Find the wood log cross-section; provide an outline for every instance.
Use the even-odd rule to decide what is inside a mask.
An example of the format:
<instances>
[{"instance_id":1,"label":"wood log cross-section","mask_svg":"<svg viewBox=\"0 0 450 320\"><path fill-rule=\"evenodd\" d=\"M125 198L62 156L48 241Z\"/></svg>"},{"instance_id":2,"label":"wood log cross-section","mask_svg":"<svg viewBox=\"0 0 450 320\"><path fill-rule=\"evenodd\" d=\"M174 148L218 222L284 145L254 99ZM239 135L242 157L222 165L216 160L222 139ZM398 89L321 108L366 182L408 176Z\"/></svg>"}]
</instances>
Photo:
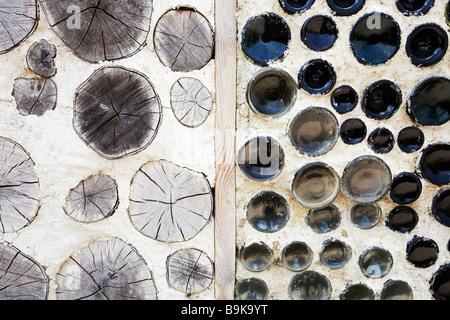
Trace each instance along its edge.
<instances>
[{"instance_id":1,"label":"wood log cross-section","mask_svg":"<svg viewBox=\"0 0 450 320\"><path fill-rule=\"evenodd\" d=\"M187 78L181 78L172 86L171 93L171 104L172 110L175 116L180 123L188 127L194 128L198 127L204 123L210 114L213 106L213 99L211 94L207 88L203 84L199 79Z\"/></svg>"},{"instance_id":2,"label":"wood log cross-section","mask_svg":"<svg viewBox=\"0 0 450 320\"><path fill-rule=\"evenodd\" d=\"M78 89L75 96L73 126L80 138L92 149L100 155L108 159L118 159L138 152L148 147L156 136L162 119L162 108L160 100L152 84L146 76L137 72L121 67L106 67L98 70Z\"/></svg>"},{"instance_id":3,"label":"wood log cross-section","mask_svg":"<svg viewBox=\"0 0 450 320\"><path fill-rule=\"evenodd\" d=\"M18 78L15 83L12 94L15 97L17 109L22 116L34 115L39 117L44 115L48 111L56 109L57 99L57 88L53 80L44 78L33 78L29 79L25 78Z\"/></svg>"},{"instance_id":4,"label":"wood log cross-section","mask_svg":"<svg viewBox=\"0 0 450 320\"><path fill-rule=\"evenodd\" d=\"M110 217L115 211L119 205L118 188L116 181L110 177L102 173L90 177L82 181L73 189L69 193L64 208L63 208L66 214L76 221L86 223L96 222Z\"/></svg>"},{"instance_id":5,"label":"wood log cross-section","mask_svg":"<svg viewBox=\"0 0 450 320\"><path fill-rule=\"evenodd\" d=\"M16 248L8 245L0 244L0 300L46 300L48 295L48 279L41 265L40 265L30 257L24 254Z\"/></svg>"},{"instance_id":6,"label":"wood log cross-section","mask_svg":"<svg viewBox=\"0 0 450 320\"><path fill-rule=\"evenodd\" d=\"M38 178L35 171L35 164L26 151L17 143L7 138L0 137L0 233L11 233L20 230L31 223L37 214L40 206L40 191Z\"/></svg>"},{"instance_id":7,"label":"wood log cross-section","mask_svg":"<svg viewBox=\"0 0 450 320\"><path fill-rule=\"evenodd\" d=\"M112 61L128 57L134 54L144 46L150 29L150 24L153 7L153 0L147 0L61 0L57 1L51 0L40 0L41 7L46 15L51 27L67 46L80 58L86 61L94 63L107 60Z\"/></svg>"},{"instance_id":8,"label":"wood log cross-section","mask_svg":"<svg viewBox=\"0 0 450 320\"><path fill-rule=\"evenodd\" d=\"M166 267L166 277L169 284L171 286L177 290L189 294L195 294L200 293L209 288L213 280L213 264L211 260L207 255L207 254L197 249L184 249L175 252L167 258Z\"/></svg>"},{"instance_id":9,"label":"wood log cross-section","mask_svg":"<svg viewBox=\"0 0 450 320\"><path fill-rule=\"evenodd\" d=\"M139 254L134 247L117 238L93 242L68 259L61 267L56 276L57 287L56 296L58 300L157 300L157 291L152 273L149 269L145 261Z\"/></svg>"},{"instance_id":10,"label":"wood log cross-section","mask_svg":"<svg viewBox=\"0 0 450 320\"><path fill-rule=\"evenodd\" d=\"M4 1L0 1L0 54L8 52L26 40L35 30L38 24L39 18L39 13L37 0L8 0Z\"/></svg>"},{"instance_id":11,"label":"wood log cross-section","mask_svg":"<svg viewBox=\"0 0 450 320\"><path fill-rule=\"evenodd\" d=\"M55 75L56 69L54 59L56 56L56 48L54 45L50 44L44 39L34 43L29 49L26 58L29 69L33 72L40 76L45 77L51 77Z\"/></svg>"},{"instance_id":12,"label":"wood log cross-section","mask_svg":"<svg viewBox=\"0 0 450 320\"><path fill-rule=\"evenodd\" d=\"M212 214L213 206L213 198L209 183L204 175L165 160L150 162L141 167L133 178L131 185L129 213L132 222L136 229L146 236L158 241L171 243L187 241L195 237L207 224Z\"/></svg>"},{"instance_id":13,"label":"wood log cross-section","mask_svg":"<svg viewBox=\"0 0 450 320\"><path fill-rule=\"evenodd\" d=\"M154 44L155 50L162 63L173 71L180 72L189 72L201 69L212 59L214 50L214 32L208 20L200 13L191 8L181 7L169 11L162 16L155 27L154 36Z\"/></svg>"}]
</instances>

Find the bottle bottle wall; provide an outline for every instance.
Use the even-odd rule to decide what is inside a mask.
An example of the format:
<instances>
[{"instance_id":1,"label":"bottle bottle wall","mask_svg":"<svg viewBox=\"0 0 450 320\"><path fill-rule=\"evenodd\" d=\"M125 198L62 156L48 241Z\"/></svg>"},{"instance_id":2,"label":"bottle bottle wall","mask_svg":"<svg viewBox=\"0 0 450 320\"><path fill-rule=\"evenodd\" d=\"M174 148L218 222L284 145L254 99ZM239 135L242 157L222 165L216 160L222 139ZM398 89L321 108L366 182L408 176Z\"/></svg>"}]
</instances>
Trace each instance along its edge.
<instances>
[{"instance_id":1,"label":"bottle bottle wall","mask_svg":"<svg viewBox=\"0 0 450 320\"><path fill-rule=\"evenodd\" d=\"M274 263L258 275L268 286L268 299L307 299L301 283L306 271L317 272L308 275L319 283L312 298L349 299L433 299L441 296L449 272L445 264L450 258L448 250L448 171L449 111L448 66L450 59L448 52L447 3L435 1L397 1L378 3L371 1L317 0L311 1L271 1L262 9L257 1L239 1L238 24L241 31L249 19L265 12L271 12L283 18L291 33L289 45L281 58L269 63L269 67L284 71L297 81L298 92L294 104L280 117L264 117L253 111L245 99L248 81L262 69L238 47L238 63L237 144L239 149L251 137L269 135L278 141L284 152L284 166L278 177L261 184L250 180L237 169L237 241L241 244L263 241L272 248ZM290 208L289 221L279 230L270 234L256 231L248 221L246 205L256 192L274 191L288 201ZM417 254L426 251L423 246L411 247L411 258L407 258L407 245L415 234L434 241L439 249L435 263L427 268L419 268L414 264ZM319 203L324 192L334 188L334 179L328 179L327 188L320 188L323 175L309 169L319 163L332 169L340 179L339 192L315 207L310 203ZM250 278L254 275L237 262L237 279ZM279 4L289 2L303 7L295 14ZM295 255L285 253L292 243L302 243ZM305 254L311 250L311 264Z\"/></svg>"}]
</instances>

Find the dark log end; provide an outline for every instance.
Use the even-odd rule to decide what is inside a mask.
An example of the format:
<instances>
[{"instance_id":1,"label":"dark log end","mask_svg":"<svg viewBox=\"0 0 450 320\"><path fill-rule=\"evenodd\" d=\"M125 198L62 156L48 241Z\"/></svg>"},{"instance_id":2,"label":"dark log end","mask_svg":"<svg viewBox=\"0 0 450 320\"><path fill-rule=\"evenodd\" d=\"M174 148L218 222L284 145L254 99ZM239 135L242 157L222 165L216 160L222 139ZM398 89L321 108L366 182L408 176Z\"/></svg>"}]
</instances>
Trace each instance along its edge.
<instances>
[{"instance_id":1,"label":"dark log end","mask_svg":"<svg viewBox=\"0 0 450 320\"><path fill-rule=\"evenodd\" d=\"M79 0L75 1L71 0L40 0L41 5L52 28L67 46L80 58L86 61L94 63L102 61L112 61L128 57L134 54L144 46L148 35L153 7L153 0L116 1L112 0Z\"/></svg>"},{"instance_id":2,"label":"dark log end","mask_svg":"<svg viewBox=\"0 0 450 320\"><path fill-rule=\"evenodd\" d=\"M103 157L110 159L118 159L138 152L148 147L157 134L162 117L162 108L160 100L151 83L144 75L134 71L119 67L107 67L96 71L77 91L75 100L73 126L80 137L86 144Z\"/></svg>"},{"instance_id":3,"label":"dark log end","mask_svg":"<svg viewBox=\"0 0 450 320\"><path fill-rule=\"evenodd\" d=\"M56 73L56 69L54 59L56 56L56 46L49 44L44 38L38 42L36 42L32 45L28 51L27 56L27 63L30 70L40 76L45 77L53 77Z\"/></svg>"},{"instance_id":4,"label":"dark log end","mask_svg":"<svg viewBox=\"0 0 450 320\"><path fill-rule=\"evenodd\" d=\"M21 115L25 116L34 115L39 117L44 115L47 111L56 109L57 97L57 88L55 83L50 79L33 78L31 79L20 78L16 80L12 95L16 98L17 109Z\"/></svg>"}]
</instances>

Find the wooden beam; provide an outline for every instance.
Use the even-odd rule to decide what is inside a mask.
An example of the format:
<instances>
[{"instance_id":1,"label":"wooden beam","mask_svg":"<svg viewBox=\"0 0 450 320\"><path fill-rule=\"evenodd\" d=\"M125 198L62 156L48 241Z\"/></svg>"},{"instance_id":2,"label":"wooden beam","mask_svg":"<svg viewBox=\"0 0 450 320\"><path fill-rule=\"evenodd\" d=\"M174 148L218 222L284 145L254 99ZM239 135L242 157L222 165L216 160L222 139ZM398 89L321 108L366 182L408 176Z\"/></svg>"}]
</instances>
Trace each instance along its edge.
<instances>
[{"instance_id":1,"label":"wooden beam","mask_svg":"<svg viewBox=\"0 0 450 320\"><path fill-rule=\"evenodd\" d=\"M215 41L216 85L216 127L215 140L216 168L215 203L215 295L217 300L234 300L235 272L235 189L236 185L235 162L236 97L237 51L236 0L215 0L215 18L216 22Z\"/></svg>"}]
</instances>

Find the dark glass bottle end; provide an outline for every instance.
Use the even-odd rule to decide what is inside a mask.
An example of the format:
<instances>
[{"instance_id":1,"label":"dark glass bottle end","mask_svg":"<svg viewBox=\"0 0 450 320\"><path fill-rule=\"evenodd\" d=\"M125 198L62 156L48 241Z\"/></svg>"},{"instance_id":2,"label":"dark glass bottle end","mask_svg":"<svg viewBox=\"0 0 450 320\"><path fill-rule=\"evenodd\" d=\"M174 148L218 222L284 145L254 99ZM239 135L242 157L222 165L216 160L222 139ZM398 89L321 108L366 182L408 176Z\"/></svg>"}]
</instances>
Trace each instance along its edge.
<instances>
[{"instance_id":1,"label":"dark glass bottle end","mask_svg":"<svg viewBox=\"0 0 450 320\"><path fill-rule=\"evenodd\" d=\"M357 144L363 141L367 134L367 128L365 124L361 119L356 118L352 118L344 121L341 126L340 130L340 134L341 138L345 144L352 145Z\"/></svg>"},{"instance_id":2,"label":"dark glass bottle end","mask_svg":"<svg viewBox=\"0 0 450 320\"><path fill-rule=\"evenodd\" d=\"M410 126L412 127L407 127L401 130L399 133L397 140L398 145L401 150L406 153L412 153L416 152L422 148L424 144L425 140L425 136L422 130L414 126Z\"/></svg>"},{"instance_id":3,"label":"dark glass bottle end","mask_svg":"<svg viewBox=\"0 0 450 320\"><path fill-rule=\"evenodd\" d=\"M267 13L252 17L251 17L243 28L241 46L244 54L256 64L262 66L266 66L275 61L283 59L291 41L291 31L286 21L280 16L274 13Z\"/></svg>"},{"instance_id":4,"label":"dark glass bottle end","mask_svg":"<svg viewBox=\"0 0 450 320\"><path fill-rule=\"evenodd\" d=\"M445 124L450 118L450 79L444 77L434 76L426 79L419 83L414 89L408 101L407 111L411 119L416 123L426 126L439 126Z\"/></svg>"},{"instance_id":5,"label":"dark glass bottle end","mask_svg":"<svg viewBox=\"0 0 450 320\"><path fill-rule=\"evenodd\" d=\"M301 69L299 73L299 83L300 87L306 91L311 94L324 95L332 90L336 82L336 74L334 69L330 63L324 60L320 59L313 59L315 60L308 61Z\"/></svg>"},{"instance_id":6,"label":"dark glass bottle end","mask_svg":"<svg viewBox=\"0 0 450 320\"><path fill-rule=\"evenodd\" d=\"M415 66L422 67L427 67L435 64L441 61L447 51L448 45L448 36L445 30L442 29L439 25L432 23L426 23L428 24L423 24L415 28L408 37L406 45L406 52L411 61Z\"/></svg>"},{"instance_id":7,"label":"dark glass bottle end","mask_svg":"<svg viewBox=\"0 0 450 320\"><path fill-rule=\"evenodd\" d=\"M353 53L359 62L366 65L379 65L385 63L393 57L397 53L400 48L401 40L401 32L400 27L396 21L390 16L384 13L378 12L372 12L364 15L357 21L350 33L350 46Z\"/></svg>"},{"instance_id":8,"label":"dark glass bottle end","mask_svg":"<svg viewBox=\"0 0 450 320\"><path fill-rule=\"evenodd\" d=\"M290 14L298 14L302 13L311 8L312 5L314 4L315 0L279 0L279 2L281 6L284 11Z\"/></svg>"},{"instance_id":9,"label":"dark glass bottle end","mask_svg":"<svg viewBox=\"0 0 450 320\"><path fill-rule=\"evenodd\" d=\"M396 0L396 5L398 10L407 16L418 16L427 14L432 7L434 6L435 0Z\"/></svg>"},{"instance_id":10,"label":"dark glass bottle end","mask_svg":"<svg viewBox=\"0 0 450 320\"><path fill-rule=\"evenodd\" d=\"M368 140L368 144L371 149L376 153L381 154L385 154L391 152L395 144L395 139L393 133L389 129L385 128L377 128L369 135Z\"/></svg>"},{"instance_id":11,"label":"dark glass bottle end","mask_svg":"<svg viewBox=\"0 0 450 320\"><path fill-rule=\"evenodd\" d=\"M327 0L327 3L330 8L334 13L335 15L340 16L348 16L353 15L360 11L363 7L365 4L365 0Z\"/></svg>"},{"instance_id":12,"label":"dark glass bottle end","mask_svg":"<svg viewBox=\"0 0 450 320\"><path fill-rule=\"evenodd\" d=\"M324 15L315 15L307 20L304 24L301 31L301 39L304 44L310 49L316 51L325 51L329 49L333 46L336 41L338 37L338 32L337 25L331 17Z\"/></svg>"}]
</instances>

